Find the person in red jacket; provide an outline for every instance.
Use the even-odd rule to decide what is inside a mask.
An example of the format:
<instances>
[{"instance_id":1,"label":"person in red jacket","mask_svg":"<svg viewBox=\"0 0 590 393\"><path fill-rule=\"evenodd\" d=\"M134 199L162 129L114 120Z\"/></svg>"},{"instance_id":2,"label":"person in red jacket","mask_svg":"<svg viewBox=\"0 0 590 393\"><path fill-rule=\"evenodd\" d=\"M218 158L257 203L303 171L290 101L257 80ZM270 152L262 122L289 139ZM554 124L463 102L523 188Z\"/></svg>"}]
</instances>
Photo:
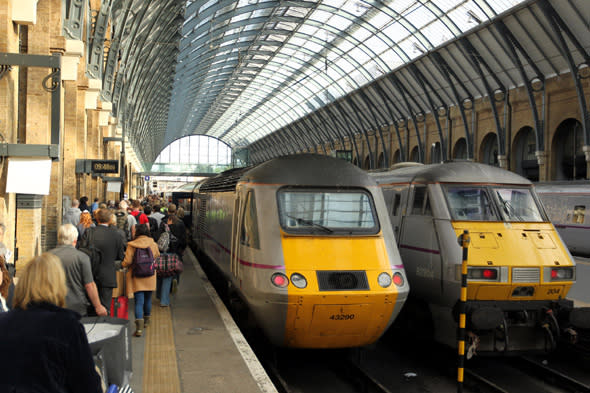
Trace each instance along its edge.
<instances>
[{"instance_id":1,"label":"person in red jacket","mask_svg":"<svg viewBox=\"0 0 590 393\"><path fill-rule=\"evenodd\" d=\"M132 203L132 209L131 214L136 220L138 225L144 224L148 224L149 227L149 220L146 214L143 213L140 209L141 205L139 201L140 200L133 200Z\"/></svg>"}]
</instances>

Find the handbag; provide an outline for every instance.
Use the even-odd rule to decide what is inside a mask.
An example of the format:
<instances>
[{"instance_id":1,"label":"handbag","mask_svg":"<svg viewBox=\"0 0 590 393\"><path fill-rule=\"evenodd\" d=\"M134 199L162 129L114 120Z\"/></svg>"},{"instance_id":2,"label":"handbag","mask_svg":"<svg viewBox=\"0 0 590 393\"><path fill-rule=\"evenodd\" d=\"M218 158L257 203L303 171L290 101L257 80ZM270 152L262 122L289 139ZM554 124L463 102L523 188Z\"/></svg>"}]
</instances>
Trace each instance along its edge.
<instances>
[{"instance_id":1,"label":"handbag","mask_svg":"<svg viewBox=\"0 0 590 393\"><path fill-rule=\"evenodd\" d=\"M169 277L178 274L182 273L183 269L182 261L177 254L167 253L163 253L155 259L155 269L158 277Z\"/></svg>"}]
</instances>

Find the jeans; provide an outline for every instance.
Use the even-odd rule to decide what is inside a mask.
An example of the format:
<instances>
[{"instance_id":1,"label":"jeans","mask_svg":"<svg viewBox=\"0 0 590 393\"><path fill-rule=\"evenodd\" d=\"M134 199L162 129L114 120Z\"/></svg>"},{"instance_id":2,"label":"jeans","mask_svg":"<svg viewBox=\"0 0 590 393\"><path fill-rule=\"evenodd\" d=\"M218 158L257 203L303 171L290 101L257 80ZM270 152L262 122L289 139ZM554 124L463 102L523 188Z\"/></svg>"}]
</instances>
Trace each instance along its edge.
<instances>
[{"instance_id":1,"label":"jeans","mask_svg":"<svg viewBox=\"0 0 590 393\"><path fill-rule=\"evenodd\" d=\"M152 301L151 303L152 295L152 291L140 291L134 292L135 304L135 319L143 319L144 315L149 316L151 315Z\"/></svg>"},{"instance_id":2,"label":"jeans","mask_svg":"<svg viewBox=\"0 0 590 393\"><path fill-rule=\"evenodd\" d=\"M170 305L170 293L172 281L175 276L169 276L171 277L158 278L157 283L157 292L160 298L160 305Z\"/></svg>"}]
</instances>

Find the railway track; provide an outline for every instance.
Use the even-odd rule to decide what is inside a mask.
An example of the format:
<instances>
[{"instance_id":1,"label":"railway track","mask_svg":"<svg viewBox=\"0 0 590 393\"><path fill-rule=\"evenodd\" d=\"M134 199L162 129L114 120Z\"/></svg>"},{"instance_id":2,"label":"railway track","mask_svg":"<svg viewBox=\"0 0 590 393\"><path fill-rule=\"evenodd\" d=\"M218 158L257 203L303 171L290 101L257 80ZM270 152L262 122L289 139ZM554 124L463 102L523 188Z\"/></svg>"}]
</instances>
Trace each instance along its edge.
<instances>
[{"instance_id":1,"label":"railway track","mask_svg":"<svg viewBox=\"0 0 590 393\"><path fill-rule=\"evenodd\" d=\"M553 385L564 389L570 392L590 392L590 381L582 381L558 369L547 365L535 358L526 356L524 356L513 360L519 368L530 374L539 378Z\"/></svg>"}]
</instances>

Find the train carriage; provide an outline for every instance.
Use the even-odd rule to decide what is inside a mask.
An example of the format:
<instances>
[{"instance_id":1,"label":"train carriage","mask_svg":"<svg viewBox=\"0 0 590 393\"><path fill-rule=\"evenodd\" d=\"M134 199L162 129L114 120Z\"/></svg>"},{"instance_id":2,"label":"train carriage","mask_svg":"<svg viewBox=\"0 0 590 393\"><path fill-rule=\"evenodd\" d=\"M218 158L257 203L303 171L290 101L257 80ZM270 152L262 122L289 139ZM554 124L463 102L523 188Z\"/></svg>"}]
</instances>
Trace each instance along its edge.
<instances>
[{"instance_id":1,"label":"train carriage","mask_svg":"<svg viewBox=\"0 0 590 393\"><path fill-rule=\"evenodd\" d=\"M556 228L566 245L573 254L589 257L590 253L590 216L588 215L590 207L590 181L559 181L539 183L535 184L535 188L541 200L550 219Z\"/></svg>"},{"instance_id":2,"label":"train carriage","mask_svg":"<svg viewBox=\"0 0 590 393\"><path fill-rule=\"evenodd\" d=\"M467 321L469 353L509 353L551 350L556 347L558 338L565 334L574 335L572 328L589 328L588 309L573 309L573 303L565 298L576 278L575 262L547 217L530 182L525 178L499 168L472 162L450 162L442 164L424 165L418 164L371 174L383 190L398 245L412 289L404 314L421 319L411 322L437 341L452 346L456 344L462 251L457 239L464 230L469 230L471 240L468 257Z\"/></svg>"},{"instance_id":3,"label":"train carriage","mask_svg":"<svg viewBox=\"0 0 590 393\"><path fill-rule=\"evenodd\" d=\"M338 348L362 346L376 341L390 325L401 309L409 290L402 263L395 242L381 191L367 173L344 161L320 155L304 154L277 158L252 168L234 169L200 183L196 188L193 237L198 248L211 259L228 280L232 289L241 297L271 342L279 346L306 348Z\"/></svg>"}]
</instances>

